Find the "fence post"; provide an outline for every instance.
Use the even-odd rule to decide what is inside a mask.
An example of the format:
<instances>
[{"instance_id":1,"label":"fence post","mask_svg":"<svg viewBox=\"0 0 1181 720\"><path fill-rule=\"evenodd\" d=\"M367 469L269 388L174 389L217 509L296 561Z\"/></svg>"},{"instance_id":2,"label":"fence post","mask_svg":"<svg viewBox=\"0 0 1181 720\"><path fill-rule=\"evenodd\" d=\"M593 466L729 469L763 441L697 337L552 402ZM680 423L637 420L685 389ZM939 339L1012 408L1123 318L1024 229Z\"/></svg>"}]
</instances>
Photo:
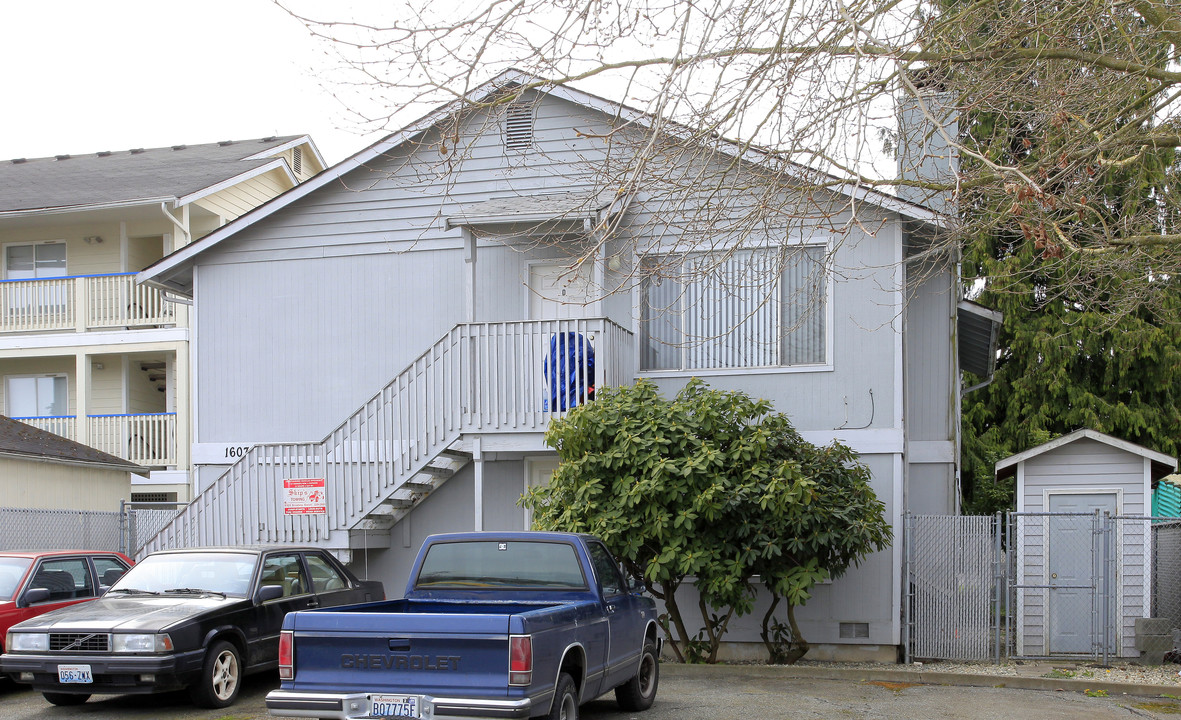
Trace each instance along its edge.
<instances>
[{"instance_id":1,"label":"fence post","mask_svg":"<svg viewBox=\"0 0 1181 720\"><path fill-rule=\"evenodd\" d=\"M130 556L128 549L129 545L127 535L127 503L125 499L120 499L120 511L118 520L119 524L119 551L126 555Z\"/></svg>"},{"instance_id":2,"label":"fence post","mask_svg":"<svg viewBox=\"0 0 1181 720\"><path fill-rule=\"evenodd\" d=\"M1001 660L1001 617L1002 595L1004 588L1004 565L1002 561L1002 511L997 511L994 519L993 528L995 539L994 566L994 581L995 603L994 607L995 629L995 663L999 664Z\"/></svg>"},{"instance_id":3,"label":"fence post","mask_svg":"<svg viewBox=\"0 0 1181 720\"><path fill-rule=\"evenodd\" d=\"M910 661L910 605L911 601L910 578L911 561L910 557L913 529L913 516L907 511L903 518L903 539L904 559L902 596L903 608L902 637L903 651L903 663L909 665Z\"/></svg>"},{"instance_id":4,"label":"fence post","mask_svg":"<svg viewBox=\"0 0 1181 720\"><path fill-rule=\"evenodd\" d=\"M1100 615L1103 620L1103 666L1107 666L1109 662L1110 631L1111 619L1110 615L1111 581L1111 545L1113 536L1112 529L1112 519L1109 511L1103 511L1103 591L1102 595L1103 609Z\"/></svg>"}]
</instances>

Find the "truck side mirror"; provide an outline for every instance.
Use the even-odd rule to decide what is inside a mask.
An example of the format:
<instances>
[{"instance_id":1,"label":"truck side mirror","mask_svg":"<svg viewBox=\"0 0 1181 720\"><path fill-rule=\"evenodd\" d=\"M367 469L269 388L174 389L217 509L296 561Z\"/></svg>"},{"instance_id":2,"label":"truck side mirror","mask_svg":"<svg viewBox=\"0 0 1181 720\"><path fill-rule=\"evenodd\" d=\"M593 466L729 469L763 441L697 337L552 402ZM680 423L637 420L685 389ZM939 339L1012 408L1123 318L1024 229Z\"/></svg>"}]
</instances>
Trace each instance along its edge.
<instances>
[{"instance_id":1,"label":"truck side mirror","mask_svg":"<svg viewBox=\"0 0 1181 720\"><path fill-rule=\"evenodd\" d=\"M633 575L627 575L627 588L630 593L641 593L646 591L646 586L641 579Z\"/></svg>"}]
</instances>

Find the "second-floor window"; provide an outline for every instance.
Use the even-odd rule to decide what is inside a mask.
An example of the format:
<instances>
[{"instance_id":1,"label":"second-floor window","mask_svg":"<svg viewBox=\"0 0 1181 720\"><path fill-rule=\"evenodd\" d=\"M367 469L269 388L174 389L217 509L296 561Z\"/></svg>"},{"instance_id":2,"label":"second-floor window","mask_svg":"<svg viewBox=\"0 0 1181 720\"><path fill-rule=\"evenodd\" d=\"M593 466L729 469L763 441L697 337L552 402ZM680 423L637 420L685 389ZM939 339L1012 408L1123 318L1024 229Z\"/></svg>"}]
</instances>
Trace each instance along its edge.
<instances>
[{"instance_id":1,"label":"second-floor window","mask_svg":"<svg viewBox=\"0 0 1181 720\"><path fill-rule=\"evenodd\" d=\"M825 245L797 245L696 254L651 256L641 261L645 277L642 292L642 370L686 370L820 365L827 362L827 279L825 269Z\"/></svg>"},{"instance_id":2,"label":"second-floor window","mask_svg":"<svg viewBox=\"0 0 1181 720\"><path fill-rule=\"evenodd\" d=\"M8 245L5 249L5 278L10 280L61 277L66 276L66 245L63 241L23 245Z\"/></svg>"},{"instance_id":3,"label":"second-floor window","mask_svg":"<svg viewBox=\"0 0 1181 720\"><path fill-rule=\"evenodd\" d=\"M11 376L6 379L5 387L7 415L14 418L29 417L60 417L68 414L68 388L66 375L48 375L46 376Z\"/></svg>"}]
</instances>

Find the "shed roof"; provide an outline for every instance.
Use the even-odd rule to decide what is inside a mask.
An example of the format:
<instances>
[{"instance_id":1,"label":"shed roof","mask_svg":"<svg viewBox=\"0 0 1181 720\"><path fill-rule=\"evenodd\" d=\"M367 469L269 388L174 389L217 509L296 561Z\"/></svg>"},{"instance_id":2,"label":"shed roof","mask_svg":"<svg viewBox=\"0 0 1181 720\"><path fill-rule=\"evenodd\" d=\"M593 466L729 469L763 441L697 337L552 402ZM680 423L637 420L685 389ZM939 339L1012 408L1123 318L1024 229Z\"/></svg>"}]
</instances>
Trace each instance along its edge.
<instances>
[{"instance_id":1,"label":"shed roof","mask_svg":"<svg viewBox=\"0 0 1181 720\"><path fill-rule=\"evenodd\" d=\"M26 159L17 159L0 162L0 215L110 205L137 201L174 200L192 195L230 179L268 170L283 163L273 156L288 147L311 142L307 135L295 135L213 143Z\"/></svg>"},{"instance_id":2,"label":"shed roof","mask_svg":"<svg viewBox=\"0 0 1181 720\"><path fill-rule=\"evenodd\" d=\"M29 460L89 465L146 474L148 469L91 447L7 417L0 414L0 457L6 457Z\"/></svg>"},{"instance_id":3,"label":"shed roof","mask_svg":"<svg viewBox=\"0 0 1181 720\"><path fill-rule=\"evenodd\" d=\"M1152 475L1153 480L1166 476L1177 469L1177 459L1172 457L1091 429L1081 429L1007 458L998 462L995 467L996 477L1006 477L1015 473L1017 465L1039 455L1059 448L1085 438L1097 441L1107 445L1145 458L1151 461Z\"/></svg>"}]
</instances>

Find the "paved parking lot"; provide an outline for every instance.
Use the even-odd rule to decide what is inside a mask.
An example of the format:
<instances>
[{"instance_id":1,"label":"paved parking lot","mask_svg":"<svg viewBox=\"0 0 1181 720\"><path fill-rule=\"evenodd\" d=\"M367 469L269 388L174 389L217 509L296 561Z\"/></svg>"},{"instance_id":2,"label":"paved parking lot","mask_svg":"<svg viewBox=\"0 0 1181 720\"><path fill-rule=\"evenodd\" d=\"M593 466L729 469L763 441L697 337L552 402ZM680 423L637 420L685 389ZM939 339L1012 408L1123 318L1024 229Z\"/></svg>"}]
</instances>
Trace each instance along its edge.
<instances>
[{"instance_id":1,"label":"paved parking lot","mask_svg":"<svg viewBox=\"0 0 1181 720\"><path fill-rule=\"evenodd\" d=\"M602 699L583 706L583 720L800 720L846 718L935 720L949 718L967 720L1026 717L1054 720L1133 718L1172 718L1181 712L1181 701L1174 698L1121 695L1090 697L1076 689L1063 692L882 682L877 684L854 679L832 680L790 676L792 671L776 668L732 666L683 666L663 665L661 684L656 705L646 713L621 713L612 699ZM226 710L194 710L184 693L155 696L100 696L79 707L60 708L49 705L39 694L10 685L0 685L0 717L4 720L41 720L65 718L199 720L262 720L269 717L264 706L265 693L279 684L275 673L250 677L239 702Z\"/></svg>"}]
</instances>

